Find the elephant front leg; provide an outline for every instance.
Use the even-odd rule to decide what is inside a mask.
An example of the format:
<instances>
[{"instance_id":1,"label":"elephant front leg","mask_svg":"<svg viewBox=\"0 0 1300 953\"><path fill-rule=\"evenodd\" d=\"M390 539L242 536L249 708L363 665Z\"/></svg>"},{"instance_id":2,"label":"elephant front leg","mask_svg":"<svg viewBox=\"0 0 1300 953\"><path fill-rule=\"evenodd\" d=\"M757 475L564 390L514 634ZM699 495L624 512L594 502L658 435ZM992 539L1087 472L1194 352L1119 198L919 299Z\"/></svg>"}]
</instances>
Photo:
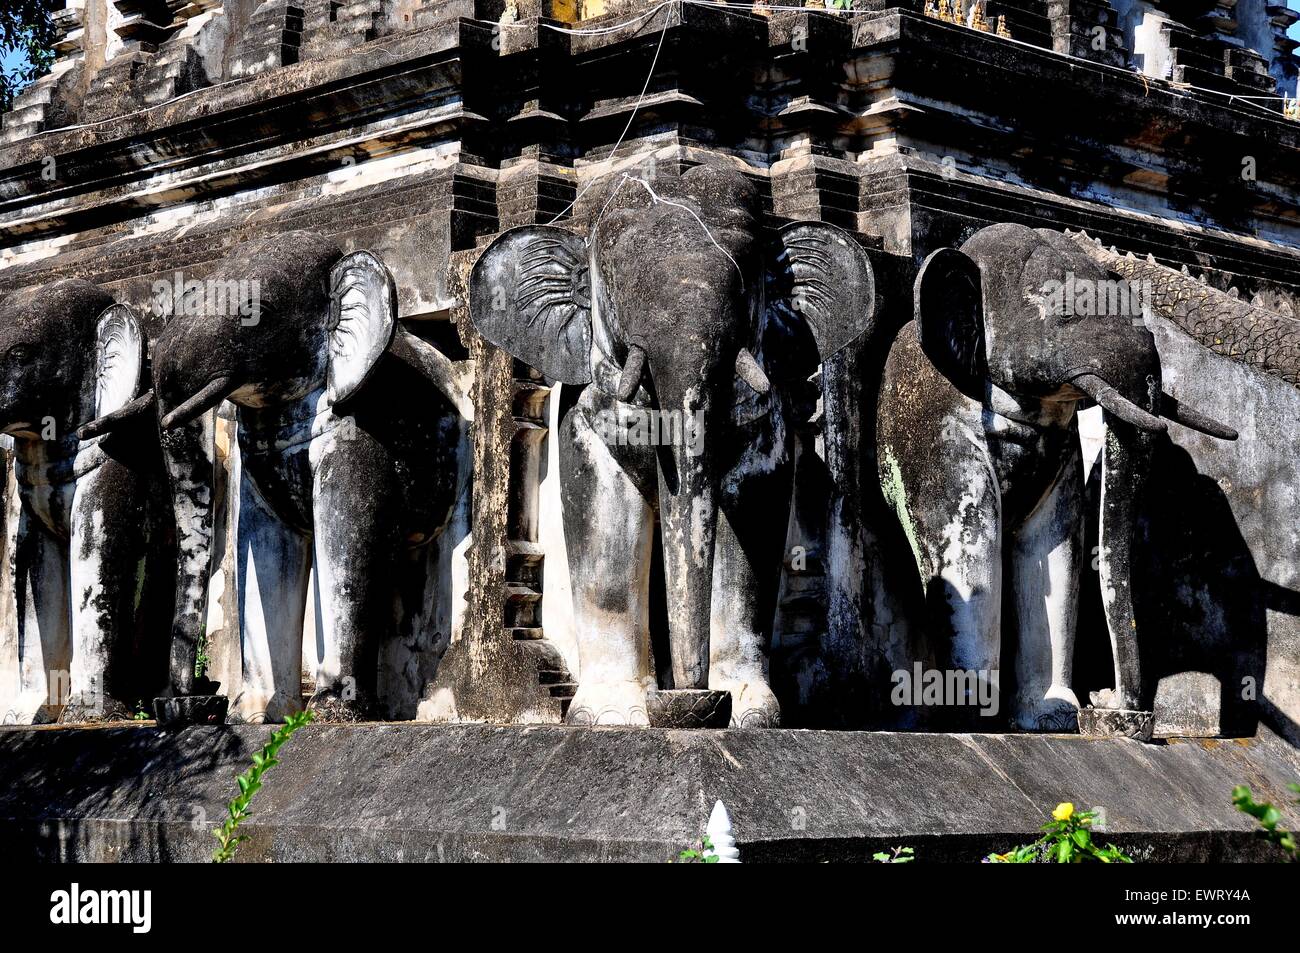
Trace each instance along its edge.
<instances>
[{"instance_id":1,"label":"elephant front leg","mask_svg":"<svg viewBox=\"0 0 1300 953\"><path fill-rule=\"evenodd\" d=\"M7 723L36 724L54 722L71 699L70 669L71 649L67 559L62 544L41 527L23 506L19 516L14 559L19 680L19 692L12 711L3 713Z\"/></svg>"},{"instance_id":2,"label":"elephant front leg","mask_svg":"<svg viewBox=\"0 0 1300 953\"><path fill-rule=\"evenodd\" d=\"M71 515L70 572L72 647L70 682L73 698L81 700L77 710L65 710L61 721L130 718L134 704L147 704L167 686L167 649L157 633L139 631L139 604L147 585L143 498L130 483L128 475L110 460L78 482Z\"/></svg>"},{"instance_id":3,"label":"elephant front leg","mask_svg":"<svg viewBox=\"0 0 1300 953\"><path fill-rule=\"evenodd\" d=\"M649 598L654 519L653 509L578 407L561 423L562 504L579 659L579 686L567 712L566 723L577 725L649 725L646 692L654 686L649 659Z\"/></svg>"},{"instance_id":4,"label":"elephant front leg","mask_svg":"<svg viewBox=\"0 0 1300 953\"><path fill-rule=\"evenodd\" d=\"M709 689L730 691L732 699L732 727L779 727L781 718L780 705L769 684L769 650L788 532L793 469L787 450L778 445L764 455L762 442L743 456L741 462L723 482L724 498L718 517L713 578L713 596L710 627Z\"/></svg>"},{"instance_id":5,"label":"elephant front leg","mask_svg":"<svg viewBox=\"0 0 1300 953\"><path fill-rule=\"evenodd\" d=\"M242 685L232 704L243 720L279 722L301 709L302 632L310 562L310 541L271 514L246 475L240 479L238 529L237 576L242 658Z\"/></svg>"},{"instance_id":6,"label":"elephant front leg","mask_svg":"<svg viewBox=\"0 0 1300 953\"><path fill-rule=\"evenodd\" d=\"M1019 530L1014 543L1012 585L1018 635L1016 662L1017 693L1013 701L1012 717L1016 726L1024 730L1071 731L1077 727L1079 702L1072 688L1074 652L1083 545L1083 482L1081 461L1075 444L1052 490Z\"/></svg>"},{"instance_id":7,"label":"elephant front leg","mask_svg":"<svg viewBox=\"0 0 1300 953\"><path fill-rule=\"evenodd\" d=\"M725 511L719 513L717 528L717 553L714 564L714 598L711 615L709 689L729 691L732 702L731 726L751 728L780 727L780 705L769 684L769 645L780 576L786 521L772 515L753 528L768 537L757 554L745 551L732 516ZM769 544L776 538L777 523L781 532L775 546ZM769 571L755 572L755 564Z\"/></svg>"},{"instance_id":8,"label":"elephant front leg","mask_svg":"<svg viewBox=\"0 0 1300 953\"><path fill-rule=\"evenodd\" d=\"M967 709L992 717L999 712L1003 542L1001 489L986 455L977 440L965 436L942 444L944 453L938 466L926 456L910 456L905 448L885 447L881 458L884 493L896 510L916 557L925 596L929 637L939 646L946 645L951 672L945 674L944 684L958 686L956 695L945 690L941 703L949 712L938 719L943 722L972 722L960 713ZM918 686L908 698L926 698Z\"/></svg>"}]
</instances>

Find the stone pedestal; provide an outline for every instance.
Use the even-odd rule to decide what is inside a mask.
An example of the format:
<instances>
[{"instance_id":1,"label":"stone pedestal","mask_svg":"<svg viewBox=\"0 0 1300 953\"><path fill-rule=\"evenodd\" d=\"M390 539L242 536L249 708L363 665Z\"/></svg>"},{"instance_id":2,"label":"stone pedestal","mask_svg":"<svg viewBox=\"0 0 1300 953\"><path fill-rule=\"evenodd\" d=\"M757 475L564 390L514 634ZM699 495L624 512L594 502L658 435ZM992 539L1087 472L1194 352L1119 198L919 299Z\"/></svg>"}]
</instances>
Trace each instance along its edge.
<instances>
[{"instance_id":1,"label":"stone pedestal","mask_svg":"<svg viewBox=\"0 0 1300 953\"><path fill-rule=\"evenodd\" d=\"M1252 835L1253 822L1231 805L1232 786L1249 782L1258 799L1290 804L1285 784L1300 775L1300 754L1274 737L1145 745L1129 740L1035 735L953 735L775 730L677 731L655 729L398 725L310 726L293 734L258 794L238 861L668 861L702 836L716 800L726 805L741 861L866 861L876 851L912 846L919 861L974 860L1031 840L1059 801L1104 810L1106 838L1141 861L1263 859L1270 848ZM95 729L0 729L0 837L10 861L206 861L215 843L211 835L237 790L233 780L267 739L271 727L238 726L163 732L151 726ZM1282 824L1293 829L1300 819L1287 815Z\"/></svg>"}]
</instances>

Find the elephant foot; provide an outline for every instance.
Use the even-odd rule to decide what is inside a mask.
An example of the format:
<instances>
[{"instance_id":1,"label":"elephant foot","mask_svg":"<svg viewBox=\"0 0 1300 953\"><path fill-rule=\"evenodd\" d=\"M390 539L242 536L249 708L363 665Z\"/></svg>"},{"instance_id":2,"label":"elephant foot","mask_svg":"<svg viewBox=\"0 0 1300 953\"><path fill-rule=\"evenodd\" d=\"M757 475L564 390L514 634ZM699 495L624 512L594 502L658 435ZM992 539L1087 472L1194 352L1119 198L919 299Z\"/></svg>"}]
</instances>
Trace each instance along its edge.
<instances>
[{"instance_id":1,"label":"elephant foot","mask_svg":"<svg viewBox=\"0 0 1300 953\"><path fill-rule=\"evenodd\" d=\"M270 694L251 691L246 688L232 699L227 721L231 724L254 724L283 723L287 717L300 711L302 706L300 697L279 693Z\"/></svg>"},{"instance_id":2,"label":"elephant foot","mask_svg":"<svg viewBox=\"0 0 1300 953\"><path fill-rule=\"evenodd\" d=\"M1053 686L1044 695L1042 699L1028 705L1016 712L1015 721L1018 728L1027 731L1050 732L1072 732L1078 728L1078 711L1081 706L1074 692L1067 687Z\"/></svg>"},{"instance_id":3,"label":"elephant foot","mask_svg":"<svg viewBox=\"0 0 1300 953\"><path fill-rule=\"evenodd\" d=\"M581 683L569 707L564 724L575 726L649 726L646 687L639 681L630 680L621 682Z\"/></svg>"},{"instance_id":4,"label":"elephant foot","mask_svg":"<svg viewBox=\"0 0 1300 953\"><path fill-rule=\"evenodd\" d=\"M732 700L731 728L775 728L780 726L780 705L766 681L760 678L745 680L710 680L710 689L730 691Z\"/></svg>"},{"instance_id":5,"label":"elephant foot","mask_svg":"<svg viewBox=\"0 0 1300 953\"><path fill-rule=\"evenodd\" d=\"M41 725L57 723L61 706L48 704L46 691L23 691L10 707L0 714L0 725Z\"/></svg>"},{"instance_id":6,"label":"elephant foot","mask_svg":"<svg viewBox=\"0 0 1300 953\"><path fill-rule=\"evenodd\" d=\"M357 693L351 697L344 697L344 693L335 687L314 692L306 707L315 713L315 720L322 723L354 723L372 720L372 706L367 698L361 693Z\"/></svg>"},{"instance_id":7,"label":"elephant foot","mask_svg":"<svg viewBox=\"0 0 1300 953\"><path fill-rule=\"evenodd\" d=\"M57 723L61 725L94 724L115 721L129 721L134 719L132 707L117 699L105 698L93 703L74 702L64 705L57 718Z\"/></svg>"}]
</instances>

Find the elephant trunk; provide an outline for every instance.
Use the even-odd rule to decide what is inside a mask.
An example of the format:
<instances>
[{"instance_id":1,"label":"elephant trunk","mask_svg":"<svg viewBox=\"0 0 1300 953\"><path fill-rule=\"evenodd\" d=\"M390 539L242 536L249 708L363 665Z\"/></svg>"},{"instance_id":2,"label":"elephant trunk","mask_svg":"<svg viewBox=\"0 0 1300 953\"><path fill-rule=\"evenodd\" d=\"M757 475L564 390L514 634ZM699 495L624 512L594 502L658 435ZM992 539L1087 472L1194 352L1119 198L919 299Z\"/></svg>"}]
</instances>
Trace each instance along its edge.
<instances>
[{"instance_id":1,"label":"elephant trunk","mask_svg":"<svg viewBox=\"0 0 1300 953\"><path fill-rule=\"evenodd\" d=\"M713 444L705 430L709 406L693 389L681 400L661 404L659 426L658 459L660 514L673 687L679 689L706 688L708 679L718 485Z\"/></svg>"},{"instance_id":2,"label":"elephant trunk","mask_svg":"<svg viewBox=\"0 0 1300 953\"><path fill-rule=\"evenodd\" d=\"M178 549L170 660L171 692L182 695L193 692L198 649L206 630L208 580L211 568L213 545L214 450L211 417L202 415L181 426L163 432L161 440L175 517Z\"/></svg>"},{"instance_id":3,"label":"elephant trunk","mask_svg":"<svg viewBox=\"0 0 1300 953\"><path fill-rule=\"evenodd\" d=\"M1099 568L1104 610L1111 641L1115 673L1115 689L1093 694L1092 701L1099 707L1117 709L1139 709L1141 697L1141 678L1138 625L1133 604L1133 561L1140 501L1150 467L1155 438L1150 431L1137 427L1104 408L1105 434L1099 528Z\"/></svg>"}]
</instances>

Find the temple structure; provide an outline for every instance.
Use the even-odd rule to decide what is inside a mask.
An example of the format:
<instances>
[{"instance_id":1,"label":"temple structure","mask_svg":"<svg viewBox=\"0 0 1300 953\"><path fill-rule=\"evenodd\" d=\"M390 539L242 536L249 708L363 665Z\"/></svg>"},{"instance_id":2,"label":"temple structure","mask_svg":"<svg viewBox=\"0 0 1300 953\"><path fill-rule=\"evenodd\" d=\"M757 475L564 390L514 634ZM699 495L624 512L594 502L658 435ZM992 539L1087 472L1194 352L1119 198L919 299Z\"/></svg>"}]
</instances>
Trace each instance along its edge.
<instances>
[{"instance_id":1,"label":"temple structure","mask_svg":"<svg viewBox=\"0 0 1300 953\"><path fill-rule=\"evenodd\" d=\"M1300 135L1293 9L1267 0L854 0L845 5L605 0L67 0L53 70L19 95L0 123L0 405L5 483L0 584L0 713L10 725L128 719L160 698L225 697L231 723L274 721L307 704L328 721L828 729L875 758L860 732L1078 733L1110 739L1253 738L1252 764L1282 788L1300 745ZM1232 817L1152 819L1154 832L1228 829ZM1231 775L1211 751L1205 764L1129 765L1135 771ZM40 760L33 738L15 732L12 765ZM753 750L784 765L781 730ZM438 745L467 728L406 728ZM744 854L746 815L727 800ZM657 759L638 738L626 757ZM482 749L507 757L499 730Z\"/></svg>"}]
</instances>

